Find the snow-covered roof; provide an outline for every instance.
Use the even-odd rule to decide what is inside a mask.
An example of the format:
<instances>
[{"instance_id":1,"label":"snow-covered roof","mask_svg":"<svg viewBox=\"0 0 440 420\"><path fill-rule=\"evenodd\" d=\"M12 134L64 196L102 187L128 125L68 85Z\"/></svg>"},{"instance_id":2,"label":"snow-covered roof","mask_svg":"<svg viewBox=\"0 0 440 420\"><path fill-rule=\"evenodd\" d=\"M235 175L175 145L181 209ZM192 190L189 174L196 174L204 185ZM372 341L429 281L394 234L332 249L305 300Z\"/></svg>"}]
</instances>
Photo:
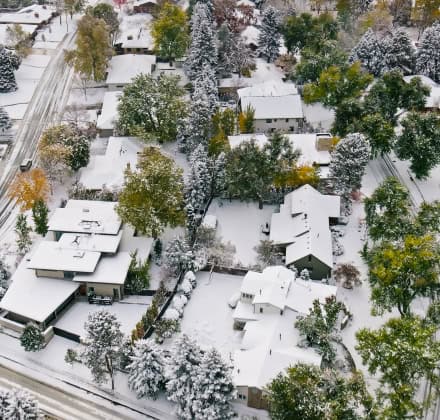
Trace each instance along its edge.
<instances>
[{"instance_id":1,"label":"snow-covered roof","mask_svg":"<svg viewBox=\"0 0 440 420\"><path fill-rule=\"evenodd\" d=\"M313 301L317 299L323 303L328 296L336 295L337 288L320 282L306 281L296 277L294 272L283 266L271 266L264 269L262 273L250 271L244 277L241 287L240 292L254 296L252 302L249 306L257 304L269 304L283 310L287 307L294 311L305 315L312 306ZM233 316L234 319L240 319L244 320L243 315L248 315L249 309L242 308L243 304L239 307L238 304Z\"/></svg>"},{"instance_id":2,"label":"snow-covered roof","mask_svg":"<svg viewBox=\"0 0 440 420\"><path fill-rule=\"evenodd\" d=\"M242 88L237 91L239 98L249 97L270 96L276 96L297 95L298 91L296 85L292 83L286 82L281 82L274 80L270 80L265 82L252 85L252 86Z\"/></svg>"},{"instance_id":3,"label":"snow-covered roof","mask_svg":"<svg viewBox=\"0 0 440 420\"><path fill-rule=\"evenodd\" d=\"M77 250L94 251L105 253L116 253L122 236L122 230L116 235L87 234L69 233L63 233L58 241L59 245L64 248L77 249Z\"/></svg>"},{"instance_id":4,"label":"snow-covered roof","mask_svg":"<svg viewBox=\"0 0 440 420\"><path fill-rule=\"evenodd\" d=\"M135 232L134 228L132 226L125 224L122 230L122 239L119 248L119 252L126 252L131 253L137 250L137 257L143 261L148 258L151 252L153 245L154 240L150 237L142 236L134 236Z\"/></svg>"},{"instance_id":5,"label":"snow-covered roof","mask_svg":"<svg viewBox=\"0 0 440 420\"><path fill-rule=\"evenodd\" d=\"M234 361L233 380L236 386L256 387L262 389L281 372L284 372L286 368L300 362L321 366L321 357L311 348L303 349L298 347L299 333L293 326L297 315L291 312L281 316L277 314L270 314L256 322L247 322L244 331L241 349L235 352L233 357Z\"/></svg>"},{"instance_id":6,"label":"snow-covered roof","mask_svg":"<svg viewBox=\"0 0 440 420\"><path fill-rule=\"evenodd\" d=\"M49 221L48 225L50 231L78 233L90 233L114 235L118 234L121 226L121 222L115 210L116 202L109 202L86 200L69 200L64 208L57 208Z\"/></svg>"},{"instance_id":7,"label":"snow-covered roof","mask_svg":"<svg viewBox=\"0 0 440 420\"><path fill-rule=\"evenodd\" d=\"M108 142L106 151L104 155L100 155L92 156L88 165L80 170L80 183L89 189L100 190L104 185L109 188L118 188L122 186L124 181L124 172L128 164L132 169L136 166L139 153L143 150L144 145L139 139L132 137L110 137Z\"/></svg>"},{"instance_id":8,"label":"snow-covered roof","mask_svg":"<svg viewBox=\"0 0 440 420\"><path fill-rule=\"evenodd\" d=\"M94 271L101 255L101 253L96 251L91 251L77 250L69 248L63 248L57 241L41 241L32 255L28 264L28 267L33 269L42 270L76 272L83 272L90 273Z\"/></svg>"},{"instance_id":9,"label":"snow-covered roof","mask_svg":"<svg viewBox=\"0 0 440 420\"><path fill-rule=\"evenodd\" d=\"M115 44L121 44L121 48L145 48L149 50L153 50L154 44L150 31L149 26L153 18L150 14L136 14L132 15L124 15L122 20L120 23L120 34Z\"/></svg>"},{"instance_id":10,"label":"snow-covered roof","mask_svg":"<svg viewBox=\"0 0 440 420\"><path fill-rule=\"evenodd\" d=\"M41 5L35 4L24 8L16 12L12 13L0 13L0 23L8 23L31 24L39 24L43 22L48 20L56 11L55 7L47 5Z\"/></svg>"},{"instance_id":11,"label":"snow-covered roof","mask_svg":"<svg viewBox=\"0 0 440 420\"><path fill-rule=\"evenodd\" d=\"M113 256L105 256L101 258L95 270L92 274L78 274L74 276L73 281L81 283L93 283L116 284L123 285L126 279L131 260L130 254L127 252L119 252Z\"/></svg>"},{"instance_id":12,"label":"snow-covered roof","mask_svg":"<svg viewBox=\"0 0 440 420\"><path fill-rule=\"evenodd\" d=\"M6 45L10 44L8 42L8 38L7 29L8 27L12 28L13 24L0 24L0 44ZM37 29L38 24L22 24L20 25L24 32L30 35L34 33Z\"/></svg>"},{"instance_id":13,"label":"snow-covered roof","mask_svg":"<svg viewBox=\"0 0 440 420\"><path fill-rule=\"evenodd\" d=\"M432 87L438 86L438 84L429 77L424 75L410 75L408 76L404 76L403 79L405 82L409 83L412 79L416 77L420 78L422 83L427 86Z\"/></svg>"},{"instance_id":14,"label":"snow-covered roof","mask_svg":"<svg viewBox=\"0 0 440 420\"><path fill-rule=\"evenodd\" d=\"M230 144L231 149L238 147L241 143L245 142L249 142L254 139L256 144L259 148L263 148L268 142L268 137L263 133L255 133L251 134L242 134L230 136L228 136L229 146Z\"/></svg>"},{"instance_id":15,"label":"snow-covered roof","mask_svg":"<svg viewBox=\"0 0 440 420\"><path fill-rule=\"evenodd\" d=\"M157 4L157 0L135 0L132 5L134 6L138 6L151 3L152 4Z\"/></svg>"},{"instance_id":16,"label":"snow-covered roof","mask_svg":"<svg viewBox=\"0 0 440 420\"><path fill-rule=\"evenodd\" d=\"M241 33L241 37L246 45L258 45L258 37L260 33L260 30L256 27L252 25L248 25Z\"/></svg>"},{"instance_id":17,"label":"snow-covered roof","mask_svg":"<svg viewBox=\"0 0 440 420\"><path fill-rule=\"evenodd\" d=\"M97 128L103 130L110 130L115 127L115 123L118 117L118 108L119 98L123 93L120 91L112 91L104 93L103 104L101 113L98 117L97 124Z\"/></svg>"},{"instance_id":18,"label":"snow-covered roof","mask_svg":"<svg viewBox=\"0 0 440 420\"><path fill-rule=\"evenodd\" d=\"M249 106L253 108L255 112L254 115L254 119L258 120L267 119L298 119L303 118L303 115L301 99L299 95L286 95L284 96L264 96L242 97L241 100L241 105L242 109L246 109Z\"/></svg>"},{"instance_id":19,"label":"snow-covered roof","mask_svg":"<svg viewBox=\"0 0 440 420\"><path fill-rule=\"evenodd\" d=\"M4 297L0 302L0 308L9 311L38 322L43 322L64 302L78 289L79 285L69 280L40 277L36 277L35 272L27 267L27 260L23 260L12 277L10 286Z\"/></svg>"},{"instance_id":20,"label":"snow-covered roof","mask_svg":"<svg viewBox=\"0 0 440 420\"><path fill-rule=\"evenodd\" d=\"M237 89L241 88L250 87L256 83L255 79L247 77L240 77L236 74L234 74L230 77L219 79L218 86L221 88L237 88Z\"/></svg>"},{"instance_id":21,"label":"snow-covered roof","mask_svg":"<svg viewBox=\"0 0 440 420\"><path fill-rule=\"evenodd\" d=\"M155 63L156 63L156 56L152 55L134 54L126 54L112 57L109 64L108 73L106 83L109 84L123 85L131 83L132 79L140 74L151 74Z\"/></svg>"},{"instance_id":22,"label":"snow-covered roof","mask_svg":"<svg viewBox=\"0 0 440 420\"><path fill-rule=\"evenodd\" d=\"M275 244L286 245L286 264L291 264L308 255L312 255L329 267L333 267L332 241L329 226L329 217L335 218L340 216L340 197L321 194L310 185L306 185L286 195L278 213L273 213L271 221L270 238Z\"/></svg>"},{"instance_id":23,"label":"snow-covered roof","mask_svg":"<svg viewBox=\"0 0 440 420\"><path fill-rule=\"evenodd\" d=\"M405 76L403 79L408 83L415 77L419 77L424 85L429 86L430 90L429 96L426 99L425 108L435 108L440 109L440 85L435 82L430 78L426 76L422 75L413 75L411 76Z\"/></svg>"}]
</instances>

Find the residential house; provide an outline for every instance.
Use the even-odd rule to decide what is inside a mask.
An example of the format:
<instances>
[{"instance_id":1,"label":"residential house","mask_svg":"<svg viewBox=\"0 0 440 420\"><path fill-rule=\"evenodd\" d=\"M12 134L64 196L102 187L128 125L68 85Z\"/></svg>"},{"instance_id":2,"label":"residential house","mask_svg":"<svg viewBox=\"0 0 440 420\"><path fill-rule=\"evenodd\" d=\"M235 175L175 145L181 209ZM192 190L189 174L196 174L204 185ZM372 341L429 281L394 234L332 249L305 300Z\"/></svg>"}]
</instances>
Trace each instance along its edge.
<instances>
[{"instance_id":1,"label":"residential house","mask_svg":"<svg viewBox=\"0 0 440 420\"><path fill-rule=\"evenodd\" d=\"M109 89L113 91L118 90L122 90L127 84L131 83L133 78L141 74L149 75L155 70L156 56L152 55L124 54L126 55L113 56L110 61L107 73L106 83Z\"/></svg>"},{"instance_id":2,"label":"residential house","mask_svg":"<svg viewBox=\"0 0 440 420\"><path fill-rule=\"evenodd\" d=\"M56 8L52 6L46 5L33 4L33 5L23 8L16 12L6 13L0 13L0 24L4 24L37 25L37 29L39 29L51 21L53 17L57 15Z\"/></svg>"},{"instance_id":3,"label":"residential house","mask_svg":"<svg viewBox=\"0 0 440 420\"><path fill-rule=\"evenodd\" d=\"M305 185L284 196L284 202L280 207L280 212L272 214L270 230L270 240L284 253L286 266L295 266L300 273L304 268L308 270L312 279L319 280L330 277L333 266L333 255L332 238L329 226L330 222L336 222L340 214L340 197L322 194L309 185Z\"/></svg>"},{"instance_id":4,"label":"residential house","mask_svg":"<svg viewBox=\"0 0 440 420\"><path fill-rule=\"evenodd\" d=\"M159 9L160 7L158 4L157 0L136 0L133 4L133 12L136 14L142 13L145 14L150 14L154 15Z\"/></svg>"},{"instance_id":5,"label":"residential house","mask_svg":"<svg viewBox=\"0 0 440 420\"><path fill-rule=\"evenodd\" d=\"M270 81L265 83L246 88L238 89L237 93L239 98L239 107L242 112L250 106L254 111L254 128L256 132L271 132L278 130L285 132L297 132L302 129L304 122L304 117L301 98L294 84Z\"/></svg>"},{"instance_id":6,"label":"residential house","mask_svg":"<svg viewBox=\"0 0 440 420\"><path fill-rule=\"evenodd\" d=\"M135 14L133 15L124 15L122 20L120 23L120 32L118 38L115 43L115 48L118 53L123 54L152 54L154 49L154 42L150 30L150 25L153 18L150 14Z\"/></svg>"},{"instance_id":7,"label":"residential house","mask_svg":"<svg viewBox=\"0 0 440 420\"><path fill-rule=\"evenodd\" d=\"M324 304L326 298L337 294L337 288L320 282L306 281L296 277L295 272L281 266L272 266L264 269L262 273L250 271L244 276L240 291L240 299L233 314L235 328L242 329L244 333L240 349L234 353L233 379L237 388L238 400L253 408L267 408L266 387L276 376L290 366L300 362L320 366L322 357L311 348L304 349L297 346L300 341L299 332L294 327L297 316L307 314L315 299Z\"/></svg>"}]
</instances>

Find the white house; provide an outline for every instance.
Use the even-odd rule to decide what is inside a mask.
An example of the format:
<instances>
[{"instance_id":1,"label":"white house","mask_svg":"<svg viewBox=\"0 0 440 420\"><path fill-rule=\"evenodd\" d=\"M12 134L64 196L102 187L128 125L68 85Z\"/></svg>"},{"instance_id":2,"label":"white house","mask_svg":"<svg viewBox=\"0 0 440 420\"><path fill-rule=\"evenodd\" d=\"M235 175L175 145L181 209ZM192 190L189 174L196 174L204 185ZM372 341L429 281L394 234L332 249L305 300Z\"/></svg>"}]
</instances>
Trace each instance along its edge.
<instances>
[{"instance_id":1,"label":"white house","mask_svg":"<svg viewBox=\"0 0 440 420\"><path fill-rule=\"evenodd\" d=\"M304 117L301 99L294 84L271 81L237 90L240 109L243 111L250 107L254 110L254 128L256 132L272 132L276 130L280 130L286 132L294 132L299 130L303 127Z\"/></svg>"},{"instance_id":2,"label":"white house","mask_svg":"<svg viewBox=\"0 0 440 420\"><path fill-rule=\"evenodd\" d=\"M237 389L239 401L255 408L267 408L265 397L265 388L271 380L290 366L299 362L308 363L320 366L322 357L312 349L305 349L298 347L299 337L298 331L293 327L298 315L306 315L314 300L324 303L326 298L337 294L337 287L297 278L293 271L281 266L272 266L267 268L261 273L250 271L245 275L240 290L240 299L233 314L234 323L236 328L243 329L244 333L240 349L234 353L233 379Z\"/></svg>"},{"instance_id":3,"label":"white house","mask_svg":"<svg viewBox=\"0 0 440 420\"><path fill-rule=\"evenodd\" d=\"M86 188L92 190L101 190L104 186L110 189L118 188L122 187L124 180L124 172L128 167L135 168L137 163L139 153L144 149L145 145L139 139L132 137L110 137L107 146L105 154L101 155L91 156L89 164L80 170L80 175L79 182Z\"/></svg>"},{"instance_id":4,"label":"white house","mask_svg":"<svg viewBox=\"0 0 440 420\"><path fill-rule=\"evenodd\" d=\"M135 53L140 54L151 54L154 49L154 42L149 28L153 18L150 14L142 13L144 14L124 15L120 24L120 29L118 38L115 43L115 47L121 52L125 54Z\"/></svg>"},{"instance_id":5,"label":"white house","mask_svg":"<svg viewBox=\"0 0 440 420\"><path fill-rule=\"evenodd\" d=\"M106 92L104 95L102 108L97 120L97 127L100 137L109 137L113 135L114 130L118 116L118 107L119 99L123 92L119 91L112 91L110 92Z\"/></svg>"},{"instance_id":6,"label":"white house","mask_svg":"<svg viewBox=\"0 0 440 420\"><path fill-rule=\"evenodd\" d=\"M132 227L122 225L115 209L117 203L85 200L69 200L64 208L57 208L49 221L49 231L45 239L38 244L21 264L13 276L11 284L0 304L3 318L23 325L32 320L45 328L56 319L62 310L72 303L77 296L86 296L92 293L119 301L124 298L124 286L131 260L130 253L139 249L139 257L148 258L152 245L152 239L145 237L135 237Z\"/></svg>"},{"instance_id":7,"label":"white house","mask_svg":"<svg viewBox=\"0 0 440 420\"><path fill-rule=\"evenodd\" d=\"M330 219L337 219L340 215L340 197L322 194L309 185L305 185L286 195L280 207L280 212L272 215L270 231L270 238L285 254L285 264L289 266L293 265L299 270L308 269L312 279L320 280L330 276L333 265L332 239L329 225Z\"/></svg>"},{"instance_id":8,"label":"white house","mask_svg":"<svg viewBox=\"0 0 440 420\"><path fill-rule=\"evenodd\" d=\"M142 73L149 75L155 70L156 56L152 55L126 54L112 57L109 64L106 82L110 90L121 90L128 84L132 82L132 79Z\"/></svg>"}]
</instances>

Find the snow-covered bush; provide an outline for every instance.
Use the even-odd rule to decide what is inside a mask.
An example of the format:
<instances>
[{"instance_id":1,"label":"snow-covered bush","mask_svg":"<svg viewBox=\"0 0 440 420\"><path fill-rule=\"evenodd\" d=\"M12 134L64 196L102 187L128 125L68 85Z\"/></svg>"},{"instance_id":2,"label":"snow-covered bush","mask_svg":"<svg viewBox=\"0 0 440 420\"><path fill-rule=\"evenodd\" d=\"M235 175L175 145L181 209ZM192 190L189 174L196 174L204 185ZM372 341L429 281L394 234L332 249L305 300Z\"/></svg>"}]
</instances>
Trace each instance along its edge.
<instances>
[{"instance_id":1,"label":"snow-covered bush","mask_svg":"<svg viewBox=\"0 0 440 420\"><path fill-rule=\"evenodd\" d=\"M177 295L173 298L172 303L172 308L173 308L179 312L180 316L184 315L183 314L183 309L184 307L187 303L188 299L182 294L181 295Z\"/></svg>"},{"instance_id":2,"label":"snow-covered bush","mask_svg":"<svg viewBox=\"0 0 440 420\"><path fill-rule=\"evenodd\" d=\"M190 270L194 271L200 268L194 252L185 238L181 237L176 237L170 241L166 249L165 254L165 265L172 274L177 276L183 271L185 272Z\"/></svg>"},{"instance_id":3,"label":"snow-covered bush","mask_svg":"<svg viewBox=\"0 0 440 420\"><path fill-rule=\"evenodd\" d=\"M173 334L180 330L180 325L178 319L167 319L163 318L155 323L155 338L157 343L163 343L164 339L171 338Z\"/></svg>"},{"instance_id":4,"label":"snow-covered bush","mask_svg":"<svg viewBox=\"0 0 440 420\"><path fill-rule=\"evenodd\" d=\"M310 274L308 269L305 268L301 271L300 276L301 279L306 281L310 280Z\"/></svg>"},{"instance_id":5,"label":"snow-covered bush","mask_svg":"<svg viewBox=\"0 0 440 420\"><path fill-rule=\"evenodd\" d=\"M25 351L33 351L33 352L41 350L44 346L44 337L40 328L40 327L33 323L30 323L26 325L20 338L20 342Z\"/></svg>"},{"instance_id":6,"label":"snow-covered bush","mask_svg":"<svg viewBox=\"0 0 440 420\"><path fill-rule=\"evenodd\" d=\"M184 280L188 280L190 283L193 289L197 286L197 282L196 277L193 271L189 271L185 274L184 279Z\"/></svg>"},{"instance_id":7,"label":"snow-covered bush","mask_svg":"<svg viewBox=\"0 0 440 420\"><path fill-rule=\"evenodd\" d=\"M335 256L339 256L344 254L344 248L342 244L340 242L338 238L338 235L334 232L332 232L332 243L333 255Z\"/></svg>"},{"instance_id":8,"label":"snow-covered bush","mask_svg":"<svg viewBox=\"0 0 440 420\"><path fill-rule=\"evenodd\" d=\"M180 318L180 314L179 311L172 307L167 309L162 317L162 319L177 320Z\"/></svg>"},{"instance_id":9,"label":"snow-covered bush","mask_svg":"<svg viewBox=\"0 0 440 420\"><path fill-rule=\"evenodd\" d=\"M184 296L188 299L190 299L193 288L191 283L190 283L188 279L184 278L182 282L179 286L179 291L183 292Z\"/></svg>"},{"instance_id":10,"label":"snow-covered bush","mask_svg":"<svg viewBox=\"0 0 440 420\"><path fill-rule=\"evenodd\" d=\"M38 420L43 418L43 415L39 407L38 402L33 396L23 389L17 389L15 388L8 391L0 390L0 419L5 420Z\"/></svg>"}]
</instances>

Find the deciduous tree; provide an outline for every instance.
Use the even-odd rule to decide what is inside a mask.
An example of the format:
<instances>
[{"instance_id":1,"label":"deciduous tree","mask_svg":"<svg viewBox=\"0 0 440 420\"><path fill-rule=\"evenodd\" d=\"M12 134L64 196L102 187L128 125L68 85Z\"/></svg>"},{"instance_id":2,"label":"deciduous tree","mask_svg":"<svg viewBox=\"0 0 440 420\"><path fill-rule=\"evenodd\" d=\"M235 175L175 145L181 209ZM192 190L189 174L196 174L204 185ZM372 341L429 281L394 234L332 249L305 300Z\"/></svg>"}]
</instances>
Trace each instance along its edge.
<instances>
[{"instance_id":1,"label":"deciduous tree","mask_svg":"<svg viewBox=\"0 0 440 420\"><path fill-rule=\"evenodd\" d=\"M139 156L136 170L126 169L124 187L120 195L117 211L123 222L129 223L140 233L157 238L167 225L174 227L184 223L183 200L183 193L184 187L181 169L176 167L172 159L163 155L157 147L147 147Z\"/></svg>"},{"instance_id":2,"label":"deciduous tree","mask_svg":"<svg viewBox=\"0 0 440 420\"><path fill-rule=\"evenodd\" d=\"M87 8L87 12L94 16L95 18L99 18L104 20L107 25L110 36L111 45L115 45L114 44L119 34L119 28L120 24L119 22L118 15L110 4L104 3L99 3L95 6L88 9Z\"/></svg>"}]
</instances>

